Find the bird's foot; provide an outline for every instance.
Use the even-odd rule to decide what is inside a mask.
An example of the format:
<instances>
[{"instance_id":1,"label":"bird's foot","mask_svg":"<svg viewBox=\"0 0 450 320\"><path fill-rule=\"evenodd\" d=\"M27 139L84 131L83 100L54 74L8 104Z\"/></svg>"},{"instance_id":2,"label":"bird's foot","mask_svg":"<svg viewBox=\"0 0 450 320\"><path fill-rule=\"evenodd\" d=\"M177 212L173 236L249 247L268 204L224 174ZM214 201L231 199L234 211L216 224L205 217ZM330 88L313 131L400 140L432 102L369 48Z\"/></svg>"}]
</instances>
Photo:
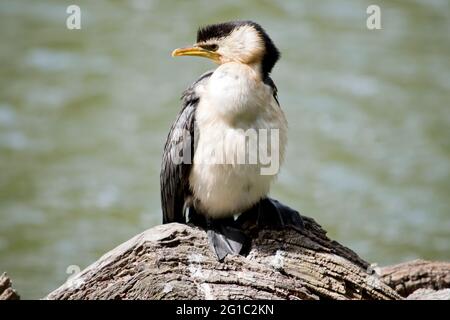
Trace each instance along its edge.
<instances>
[{"instance_id":1,"label":"bird's foot","mask_svg":"<svg viewBox=\"0 0 450 320\"><path fill-rule=\"evenodd\" d=\"M300 232L300 231L304 230L304 223L300 214L295 210L285 205L274 199L266 198L260 201L257 205L240 216L237 220L237 224L241 226L245 230L249 230L252 232L264 229L280 229L278 230L289 228Z\"/></svg>"},{"instance_id":2,"label":"bird's foot","mask_svg":"<svg viewBox=\"0 0 450 320\"><path fill-rule=\"evenodd\" d=\"M251 240L243 231L236 226L233 219L222 219L218 220L212 220L208 222L207 231L208 240L210 248L214 251L219 261L223 260L227 254L246 254L250 248Z\"/></svg>"},{"instance_id":3,"label":"bird's foot","mask_svg":"<svg viewBox=\"0 0 450 320\"><path fill-rule=\"evenodd\" d=\"M216 255L220 262L229 254L238 255L236 254L246 255L250 250L252 237L258 234L259 231L265 229L276 229L280 230L288 228L301 232L304 228L304 224L300 214L296 211L274 199L268 198L264 198L256 205L239 216L236 221L232 218L218 219L211 219L197 213L192 208L187 223L206 229L209 246Z\"/></svg>"},{"instance_id":4,"label":"bird's foot","mask_svg":"<svg viewBox=\"0 0 450 320\"><path fill-rule=\"evenodd\" d=\"M208 243L211 249L216 255L219 261L223 260L227 254L246 254L251 246L251 240L235 222L233 218L217 219L212 219L196 212L194 208L190 207L187 216L187 223L190 225L202 228L206 231L208 239Z\"/></svg>"}]
</instances>

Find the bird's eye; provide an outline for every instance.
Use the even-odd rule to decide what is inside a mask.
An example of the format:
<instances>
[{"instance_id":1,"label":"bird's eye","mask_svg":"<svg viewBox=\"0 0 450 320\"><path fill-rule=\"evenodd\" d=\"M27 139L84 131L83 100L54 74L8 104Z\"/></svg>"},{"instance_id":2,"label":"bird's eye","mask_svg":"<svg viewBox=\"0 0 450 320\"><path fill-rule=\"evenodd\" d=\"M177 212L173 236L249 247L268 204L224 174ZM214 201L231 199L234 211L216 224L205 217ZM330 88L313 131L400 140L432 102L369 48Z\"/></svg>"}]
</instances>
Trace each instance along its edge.
<instances>
[{"instance_id":1,"label":"bird's eye","mask_svg":"<svg viewBox=\"0 0 450 320\"><path fill-rule=\"evenodd\" d=\"M201 47L207 50L212 51L217 51L219 47L217 44L203 44L205 45L201 45Z\"/></svg>"}]
</instances>

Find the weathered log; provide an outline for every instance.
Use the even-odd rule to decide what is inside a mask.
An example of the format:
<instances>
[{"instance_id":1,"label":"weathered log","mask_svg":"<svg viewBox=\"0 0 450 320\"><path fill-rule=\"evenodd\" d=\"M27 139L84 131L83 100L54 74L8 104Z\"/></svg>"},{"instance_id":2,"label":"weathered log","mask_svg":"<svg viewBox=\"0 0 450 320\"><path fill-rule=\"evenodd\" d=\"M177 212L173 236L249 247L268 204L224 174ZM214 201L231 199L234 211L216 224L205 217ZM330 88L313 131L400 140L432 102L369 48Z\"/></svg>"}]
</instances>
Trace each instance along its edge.
<instances>
[{"instance_id":1,"label":"weathered log","mask_svg":"<svg viewBox=\"0 0 450 320\"><path fill-rule=\"evenodd\" d=\"M20 298L16 291L12 288L11 280L10 279L5 272L0 277L0 300L19 300Z\"/></svg>"},{"instance_id":2,"label":"weathered log","mask_svg":"<svg viewBox=\"0 0 450 320\"><path fill-rule=\"evenodd\" d=\"M413 261L387 267L381 268L381 279L398 293L402 296L408 299L450 299L450 285L450 262L434 262L422 260L415 260Z\"/></svg>"},{"instance_id":3,"label":"weathered log","mask_svg":"<svg viewBox=\"0 0 450 320\"><path fill-rule=\"evenodd\" d=\"M429 289L418 289L408 296L405 298L408 300L450 300L450 289L435 290Z\"/></svg>"},{"instance_id":4,"label":"weathered log","mask_svg":"<svg viewBox=\"0 0 450 320\"><path fill-rule=\"evenodd\" d=\"M370 265L351 250L328 238L325 231L311 218L304 217L305 229L301 232L290 230L277 231L271 230L261 230L252 243L252 248L248 256L227 256L223 262L218 261L208 245L206 234L203 230L185 225L173 223L152 228L138 235L109 252L47 296L46 299L401 299L400 295L380 280L379 276L371 271Z\"/></svg>"}]
</instances>

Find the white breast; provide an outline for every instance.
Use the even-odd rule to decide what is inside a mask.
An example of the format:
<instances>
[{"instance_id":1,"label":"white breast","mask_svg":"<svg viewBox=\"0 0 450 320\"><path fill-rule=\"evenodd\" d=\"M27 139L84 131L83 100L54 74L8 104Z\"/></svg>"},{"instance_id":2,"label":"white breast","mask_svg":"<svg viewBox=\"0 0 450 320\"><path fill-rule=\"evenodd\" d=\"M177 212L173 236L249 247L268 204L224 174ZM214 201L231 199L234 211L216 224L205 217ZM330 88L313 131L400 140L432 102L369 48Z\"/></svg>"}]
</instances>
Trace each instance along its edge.
<instances>
[{"instance_id":1,"label":"white breast","mask_svg":"<svg viewBox=\"0 0 450 320\"><path fill-rule=\"evenodd\" d=\"M262 163L258 157L257 162L249 163L249 153L253 150L245 143L246 137L253 129L256 134L259 129L277 129L279 138L278 142L279 149L277 155L271 155L272 159L278 157L280 165L283 159L286 141L287 123L283 113L273 97L271 88L262 82L255 71L247 65L236 63L226 63L217 68L205 86L199 89L200 100L196 113L196 119L199 132L199 138L194 157L193 165L190 176L190 185L194 195L196 208L202 213L216 218L230 216L248 209L269 193L271 183L277 174L265 175L261 174L261 168L268 165ZM246 163L238 162L244 158Z\"/></svg>"}]
</instances>

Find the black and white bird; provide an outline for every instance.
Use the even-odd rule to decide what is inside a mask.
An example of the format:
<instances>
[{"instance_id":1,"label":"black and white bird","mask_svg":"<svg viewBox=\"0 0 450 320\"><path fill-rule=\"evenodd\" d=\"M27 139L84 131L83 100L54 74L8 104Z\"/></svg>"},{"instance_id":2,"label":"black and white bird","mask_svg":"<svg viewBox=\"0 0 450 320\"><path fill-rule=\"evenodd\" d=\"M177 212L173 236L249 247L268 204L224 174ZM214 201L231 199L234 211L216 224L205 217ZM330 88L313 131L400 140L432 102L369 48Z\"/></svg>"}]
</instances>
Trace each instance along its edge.
<instances>
[{"instance_id":1,"label":"black and white bird","mask_svg":"<svg viewBox=\"0 0 450 320\"><path fill-rule=\"evenodd\" d=\"M261 25L250 21L232 21L199 28L194 46L174 50L171 56L196 56L209 58L219 65L215 70L205 73L183 93L181 110L171 128L165 145L161 170L161 195L163 215L163 223L177 222L190 223L203 227L207 230L210 243L220 260L228 253L241 253L248 248L249 236L243 227L252 215L256 217L254 222L261 227L284 226L302 227L302 221L297 212L268 197L270 186L278 173L261 174L261 169L268 165L259 160L240 162L236 159L250 159L248 137L249 129L257 133L262 129L277 132L275 154L269 154L281 163L284 157L287 139L287 120L277 100L277 89L269 74L281 55ZM222 157L228 161L217 161L218 150Z\"/></svg>"}]
</instances>

